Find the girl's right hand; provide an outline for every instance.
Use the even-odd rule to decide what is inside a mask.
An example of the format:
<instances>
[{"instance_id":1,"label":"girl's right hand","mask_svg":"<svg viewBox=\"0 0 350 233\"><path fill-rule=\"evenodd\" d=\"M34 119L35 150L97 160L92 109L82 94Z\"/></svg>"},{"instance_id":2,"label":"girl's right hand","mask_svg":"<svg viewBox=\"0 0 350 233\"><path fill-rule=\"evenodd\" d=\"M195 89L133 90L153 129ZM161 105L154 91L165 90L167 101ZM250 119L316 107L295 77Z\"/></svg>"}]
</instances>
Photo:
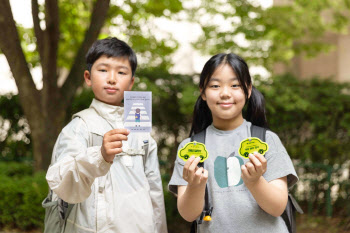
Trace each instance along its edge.
<instances>
[{"instance_id":1,"label":"girl's right hand","mask_svg":"<svg viewBox=\"0 0 350 233\"><path fill-rule=\"evenodd\" d=\"M205 186L206 183L208 178L208 171L202 167L197 166L200 160L200 157L197 157L191 156L186 162L183 169L183 179L188 182L188 188L192 188Z\"/></svg>"}]
</instances>

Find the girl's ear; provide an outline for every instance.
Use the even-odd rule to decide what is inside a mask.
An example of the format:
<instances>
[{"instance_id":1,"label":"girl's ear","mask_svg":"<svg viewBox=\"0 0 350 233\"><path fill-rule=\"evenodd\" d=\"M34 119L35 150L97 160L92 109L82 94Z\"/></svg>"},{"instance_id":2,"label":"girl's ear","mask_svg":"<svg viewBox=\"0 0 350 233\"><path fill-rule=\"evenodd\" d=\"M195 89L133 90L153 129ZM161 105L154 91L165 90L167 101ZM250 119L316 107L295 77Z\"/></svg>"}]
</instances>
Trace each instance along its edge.
<instances>
[{"instance_id":1,"label":"girl's ear","mask_svg":"<svg viewBox=\"0 0 350 233\"><path fill-rule=\"evenodd\" d=\"M87 70L85 70L84 73L84 77L85 83L89 86L91 86L91 76L89 71Z\"/></svg>"},{"instance_id":2,"label":"girl's ear","mask_svg":"<svg viewBox=\"0 0 350 233\"><path fill-rule=\"evenodd\" d=\"M250 85L248 89L248 100L250 98L252 91L252 85Z\"/></svg>"},{"instance_id":3,"label":"girl's ear","mask_svg":"<svg viewBox=\"0 0 350 233\"><path fill-rule=\"evenodd\" d=\"M206 98L205 93L204 93L202 88L200 88L201 97L205 102L206 100Z\"/></svg>"}]
</instances>

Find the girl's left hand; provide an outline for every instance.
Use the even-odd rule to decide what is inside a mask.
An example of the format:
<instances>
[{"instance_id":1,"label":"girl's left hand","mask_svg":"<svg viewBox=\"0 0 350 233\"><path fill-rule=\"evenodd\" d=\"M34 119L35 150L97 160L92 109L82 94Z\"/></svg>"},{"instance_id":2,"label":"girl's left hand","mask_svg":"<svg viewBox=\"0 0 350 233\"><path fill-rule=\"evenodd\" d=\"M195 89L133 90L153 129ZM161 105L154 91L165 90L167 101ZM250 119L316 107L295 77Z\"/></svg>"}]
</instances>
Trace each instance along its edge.
<instances>
[{"instance_id":1,"label":"girl's left hand","mask_svg":"<svg viewBox=\"0 0 350 233\"><path fill-rule=\"evenodd\" d=\"M251 185L257 182L260 178L266 171L267 167L267 162L263 155L260 154L256 152L253 153L255 154L250 154L249 157L250 161L246 163L247 164L241 166L242 176L242 178L246 186Z\"/></svg>"}]
</instances>

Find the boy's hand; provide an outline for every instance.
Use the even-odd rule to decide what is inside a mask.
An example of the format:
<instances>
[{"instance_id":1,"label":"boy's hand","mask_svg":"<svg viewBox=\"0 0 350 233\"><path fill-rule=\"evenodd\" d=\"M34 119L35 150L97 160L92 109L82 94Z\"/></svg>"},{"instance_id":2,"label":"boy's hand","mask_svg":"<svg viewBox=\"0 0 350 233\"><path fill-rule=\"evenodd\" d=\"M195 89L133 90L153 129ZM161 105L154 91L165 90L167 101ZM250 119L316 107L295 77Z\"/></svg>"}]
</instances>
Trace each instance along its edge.
<instances>
[{"instance_id":1,"label":"boy's hand","mask_svg":"<svg viewBox=\"0 0 350 233\"><path fill-rule=\"evenodd\" d=\"M197 166L201 158L197 157L191 156L186 162L184 166L183 173L183 179L187 181L188 183L188 188L194 188L198 187L205 186L206 183L208 178L208 171L203 168L204 167L199 167Z\"/></svg>"},{"instance_id":2,"label":"boy's hand","mask_svg":"<svg viewBox=\"0 0 350 233\"><path fill-rule=\"evenodd\" d=\"M110 131L109 131L104 135L103 139L103 143L101 147L101 151L102 155L106 162L112 162L116 154L118 154L122 152L122 141L126 141L128 139L127 135L131 132L127 129L114 129Z\"/></svg>"},{"instance_id":3,"label":"boy's hand","mask_svg":"<svg viewBox=\"0 0 350 233\"><path fill-rule=\"evenodd\" d=\"M265 158L260 154L256 152L253 153L255 154L251 154L250 153L249 158L251 160L241 167L242 174L242 178L246 186L255 184L266 171L267 167L267 162Z\"/></svg>"}]
</instances>

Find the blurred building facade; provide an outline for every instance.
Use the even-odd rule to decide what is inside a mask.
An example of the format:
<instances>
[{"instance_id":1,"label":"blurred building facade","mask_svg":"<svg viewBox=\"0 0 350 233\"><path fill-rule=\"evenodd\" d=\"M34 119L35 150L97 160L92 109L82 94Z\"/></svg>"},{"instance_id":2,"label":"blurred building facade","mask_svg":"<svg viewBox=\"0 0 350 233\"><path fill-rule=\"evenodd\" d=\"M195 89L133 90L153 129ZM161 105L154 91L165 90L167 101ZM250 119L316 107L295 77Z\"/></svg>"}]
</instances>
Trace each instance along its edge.
<instances>
[{"instance_id":1,"label":"blurred building facade","mask_svg":"<svg viewBox=\"0 0 350 233\"><path fill-rule=\"evenodd\" d=\"M274 74L281 74L287 72L293 73L295 75L303 79L309 79L316 76L322 78L330 78L337 81L342 82L350 82L350 25L346 34L342 34L328 33L324 36L324 41L328 43L334 47L330 52L326 53L321 53L317 56L312 58L308 58L301 56L294 57L289 65L276 64L274 68ZM274 0L274 5L283 5L287 4L292 0Z\"/></svg>"}]
</instances>

